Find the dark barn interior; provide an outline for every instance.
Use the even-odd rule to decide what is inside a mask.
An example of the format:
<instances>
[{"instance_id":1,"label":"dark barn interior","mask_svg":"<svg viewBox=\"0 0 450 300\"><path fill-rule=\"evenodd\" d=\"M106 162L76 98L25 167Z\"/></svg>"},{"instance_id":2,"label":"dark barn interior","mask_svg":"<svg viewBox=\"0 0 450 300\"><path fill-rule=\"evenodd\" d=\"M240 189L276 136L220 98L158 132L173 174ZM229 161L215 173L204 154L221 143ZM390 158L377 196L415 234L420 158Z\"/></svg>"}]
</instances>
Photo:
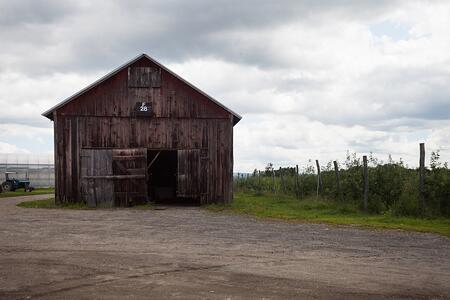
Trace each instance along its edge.
<instances>
[{"instance_id":1,"label":"dark barn interior","mask_svg":"<svg viewBox=\"0 0 450 300\"><path fill-rule=\"evenodd\" d=\"M42 114L54 122L55 166L55 202L60 203L84 202L91 207L129 206L151 202L166 204L193 205L215 203L230 203L233 198L233 128L239 121L241 117L144 53L113 71L84 89Z\"/></svg>"},{"instance_id":2,"label":"dark barn interior","mask_svg":"<svg viewBox=\"0 0 450 300\"><path fill-rule=\"evenodd\" d=\"M178 168L177 152L172 150L164 150L160 151L154 150L148 150L150 161L148 172L148 186L149 196L156 204L184 204L184 199L177 198L177 166Z\"/></svg>"}]
</instances>

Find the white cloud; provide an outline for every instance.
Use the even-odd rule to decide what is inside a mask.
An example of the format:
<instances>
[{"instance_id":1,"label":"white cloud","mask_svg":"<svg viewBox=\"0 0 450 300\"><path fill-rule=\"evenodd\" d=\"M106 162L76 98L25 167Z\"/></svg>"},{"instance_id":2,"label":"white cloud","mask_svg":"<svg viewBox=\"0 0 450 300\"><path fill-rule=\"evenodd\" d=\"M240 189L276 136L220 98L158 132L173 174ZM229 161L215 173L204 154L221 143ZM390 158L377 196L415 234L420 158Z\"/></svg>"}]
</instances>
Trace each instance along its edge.
<instances>
[{"instance_id":1,"label":"white cloud","mask_svg":"<svg viewBox=\"0 0 450 300\"><path fill-rule=\"evenodd\" d=\"M282 6L275 1L239 2L239 9L235 9L236 3L230 0L212 4L207 1L188 2L176 1L130 2L107 1L100 4L82 1L62 3L48 1L31 9L21 10L19 4L3 3L3 10L10 15L17 11L26 12L16 17L0 17L0 38L3 42L0 57L0 112L0 141L30 151L52 151L51 124L39 114L140 52L147 52L199 87L243 116L243 120L235 127L235 170L246 171L263 166L269 161L282 165L306 162L309 158L322 160L343 159L347 150L363 153L373 152L385 160L390 152L397 160L401 157L412 165L417 165L418 142L426 141L428 150L442 149L443 157L450 146L449 132L450 98L450 3L446 1L348 1L344 3L321 1L288 1Z\"/></svg>"},{"instance_id":2,"label":"white cloud","mask_svg":"<svg viewBox=\"0 0 450 300\"><path fill-rule=\"evenodd\" d=\"M61 73L48 74L47 76L31 77L27 74L7 72L8 73L0 73L0 105L3 109L0 110L0 124L11 123L31 125L39 127L48 127L53 126L48 120L41 116L43 112L94 81L102 75L101 73L89 74Z\"/></svg>"},{"instance_id":3,"label":"white cloud","mask_svg":"<svg viewBox=\"0 0 450 300\"><path fill-rule=\"evenodd\" d=\"M0 141L0 153L29 153L29 151L25 149L21 149L14 145L3 142Z\"/></svg>"}]
</instances>

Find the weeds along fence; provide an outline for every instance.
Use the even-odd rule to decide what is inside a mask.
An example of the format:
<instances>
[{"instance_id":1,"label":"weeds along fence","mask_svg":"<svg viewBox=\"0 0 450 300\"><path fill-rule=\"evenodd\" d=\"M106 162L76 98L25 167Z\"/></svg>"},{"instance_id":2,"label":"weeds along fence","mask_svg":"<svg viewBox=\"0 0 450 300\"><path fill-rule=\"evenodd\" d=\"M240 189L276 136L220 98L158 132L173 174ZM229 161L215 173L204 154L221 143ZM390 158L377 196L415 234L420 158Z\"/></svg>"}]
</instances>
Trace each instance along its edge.
<instances>
[{"instance_id":1,"label":"weeds along fence","mask_svg":"<svg viewBox=\"0 0 450 300\"><path fill-rule=\"evenodd\" d=\"M276 195L288 195L299 199L315 197L357 206L362 210L372 213L381 213L390 212L397 215L430 216L450 217L450 171L447 163L441 163L439 152L432 152L429 166L425 167L425 146L420 144L420 163L418 168L409 168L401 161L396 162L391 159L385 163L381 163L373 155L360 157L355 154L348 153L344 164L332 160L322 167L317 160L301 170L297 166L274 168L270 162L264 170L256 170L251 174L235 174L234 187L236 191L248 191L258 193L272 193Z\"/></svg>"},{"instance_id":2,"label":"weeds along fence","mask_svg":"<svg viewBox=\"0 0 450 300\"><path fill-rule=\"evenodd\" d=\"M30 181L33 187L55 187L55 177L53 155L43 154L12 154L0 153L0 183L4 181L6 172L14 172L9 176L19 179L23 179L28 178Z\"/></svg>"}]
</instances>

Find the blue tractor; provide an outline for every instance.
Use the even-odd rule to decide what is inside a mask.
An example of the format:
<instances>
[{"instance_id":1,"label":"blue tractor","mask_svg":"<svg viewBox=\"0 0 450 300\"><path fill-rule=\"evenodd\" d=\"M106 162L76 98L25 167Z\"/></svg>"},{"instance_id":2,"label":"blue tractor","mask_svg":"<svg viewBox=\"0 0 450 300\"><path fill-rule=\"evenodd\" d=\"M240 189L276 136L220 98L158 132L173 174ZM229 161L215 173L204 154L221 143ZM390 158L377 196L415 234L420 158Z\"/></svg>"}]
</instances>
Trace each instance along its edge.
<instances>
[{"instance_id":1,"label":"blue tractor","mask_svg":"<svg viewBox=\"0 0 450 300\"><path fill-rule=\"evenodd\" d=\"M30 192L34 189L31 185L29 179L17 179L13 177L11 179L10 176L12 174L16 174L16 172L5 172L5 179L6 179L1 185L3 191L14 191L18 189L23 188L25 192Z\"/></svg>"}]
</instances>

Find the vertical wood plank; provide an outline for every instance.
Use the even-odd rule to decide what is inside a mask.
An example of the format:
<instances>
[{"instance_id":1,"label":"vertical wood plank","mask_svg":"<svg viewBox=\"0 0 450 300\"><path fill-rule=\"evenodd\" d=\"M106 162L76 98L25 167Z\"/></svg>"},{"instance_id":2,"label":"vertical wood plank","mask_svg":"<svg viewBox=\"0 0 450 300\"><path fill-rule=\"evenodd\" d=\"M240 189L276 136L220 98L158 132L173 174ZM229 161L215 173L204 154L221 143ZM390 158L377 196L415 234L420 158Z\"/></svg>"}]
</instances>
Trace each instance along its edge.
<instances>
[{"instance_id":1,"label":"vertical wood plank","mask_svg":"<svg viewBox=\"0 0 450 300\"><path fill-rule=\"evenodd\" d=\"M59 148L59 126L57 112L56 110L53 115L54 115L53 127L54 129L54 162L55 168L54 166L55 174L55 203L57 204L61 204L60 189L60 184L59 180L61 179L61 174L59 170L60 166L60 160L59 162L60 157Z\"/></svg>"},{"instance_id":2,"label":"vertical wood plank","mask_svg":"<svg viewBox=\"0 0 450 300\"><path fill-rule=\"evenodd\" d=\"M78 132L78 118L72 118L71 127L71 137L70 135L71 143L71 163L72 161L71 170L72 187L71 192L71 202L79 202L79 197L78 193L79 189L79 185L78 181L79 177L78 163L79 155L78 151L79 147Z\"/></svg>"},{"instance_id":3,"label":"vertical wood plank","mask_svg":"<svg viewBox=\"0 0 450 300\"><path fill-rule=\"evenodd\" d=\"M177 196L179 197L194 198L199 196L199 192L200 190L199 185L200 163L200 153L199 149L191 149L187 150L178 150L178 158L177 191Z\"/></svg>"}]
</instances>

